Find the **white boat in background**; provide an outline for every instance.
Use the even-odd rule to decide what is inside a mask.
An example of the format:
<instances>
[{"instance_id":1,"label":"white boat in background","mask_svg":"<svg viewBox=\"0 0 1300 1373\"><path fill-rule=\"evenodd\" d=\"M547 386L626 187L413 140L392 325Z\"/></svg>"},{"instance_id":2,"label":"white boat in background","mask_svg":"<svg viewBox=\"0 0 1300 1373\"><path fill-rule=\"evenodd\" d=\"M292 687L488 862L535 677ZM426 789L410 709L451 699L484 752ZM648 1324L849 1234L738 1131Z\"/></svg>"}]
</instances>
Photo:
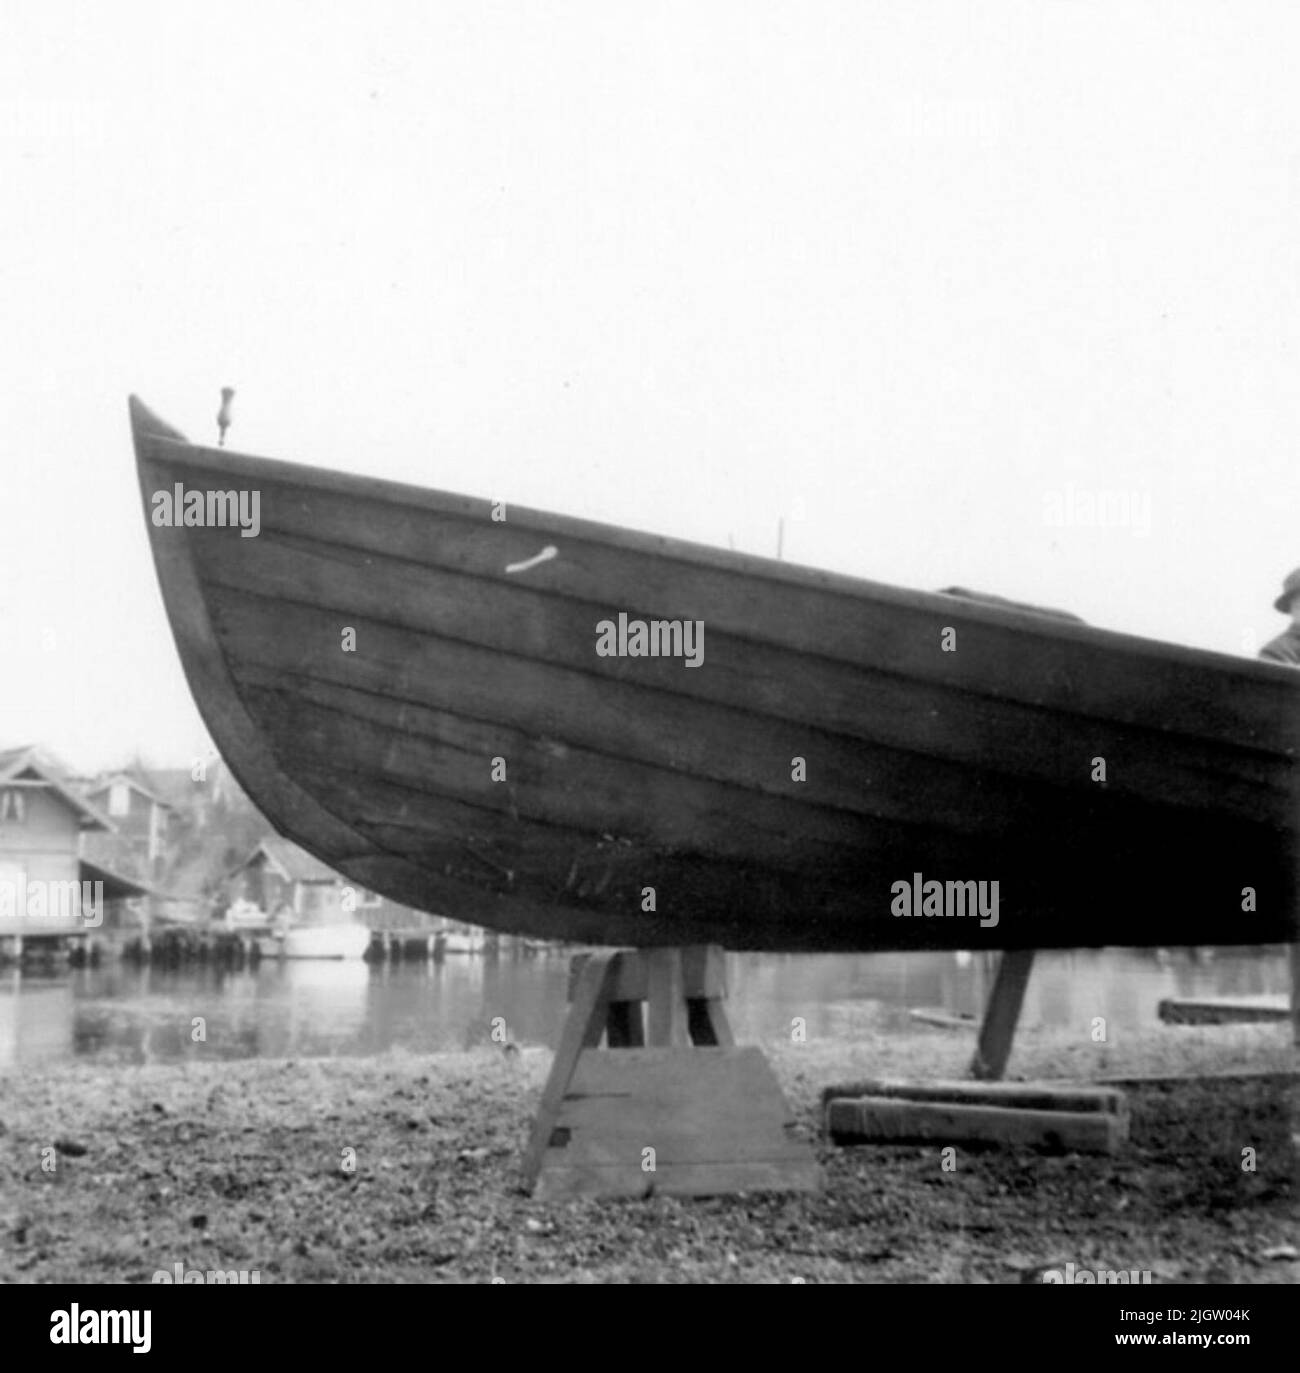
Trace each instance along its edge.
<instances>
[{"instance_id":1,"label":"white boat in background","mask_svg":"<svg viewBox=\"0 0 1300 1373\"><path fill-rule=\"evenodd\" d=\"M278 925L269 933L261 935L257 940L260 953L265 958L332 959L362 959L370 944L371 932L365 925L352 921L330 921L326 922L292 922Z\"/></svg>"},{"instance_id":2,"label":"white boat in background","mask_svg":"<svg viewBox=\"0 0 1300 1373\"><path fill-rule=\"evenodd\" d=\"M484 932L480 927L464 926L459 928L449 928L440 935L443 953L473 953L481 951L484 945Z\"/></svg>"},{"instance_id":3,"label":"white boat in background","mask_svg":"<svg viewBox=\"0 0 1300 1373\"><path fill-rule=\"evenodd\" d=\"M281 920L270 921L270 928L257 936L258 953L265 958L363 958L371 943L371 930L356 920Z\"/></svg>"},{"instance_id":4,"label":"white boat in background","mask_svg":"<svg viewBox=\"0 0 1300 1373\"><path fill-rule=\"evenodd\" d=\"M263 839L247 860L231 876L231 885L238 894L225 913L226 925L252 935L263 958L328 959L359 959L365 956L371 940L370 927L355 916L359 896L364 904L365 894L345 885L340 876L305 852L279 838Z\"/></svg>"},{"instance_id":5,"label":"white boat in background","mask_svg":"<svg viewBox=\"0 0 1300 1373\"><path fill-rule=\"evenodd\" d=\"M366 926L354 923L342 924L291 926L284 934L282 940L282 956L288 958L345 959L360 959L364 957L371 939L370 931Z\"/></svg>"}]
</instances>

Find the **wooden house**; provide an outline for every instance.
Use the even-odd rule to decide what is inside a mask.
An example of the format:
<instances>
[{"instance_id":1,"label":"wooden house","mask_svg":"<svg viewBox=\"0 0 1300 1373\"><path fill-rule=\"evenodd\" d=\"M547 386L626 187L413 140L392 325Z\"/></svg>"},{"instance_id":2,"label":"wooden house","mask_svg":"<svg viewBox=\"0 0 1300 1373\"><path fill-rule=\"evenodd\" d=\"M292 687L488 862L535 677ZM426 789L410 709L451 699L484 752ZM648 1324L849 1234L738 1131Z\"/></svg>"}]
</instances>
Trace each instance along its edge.
<instances>
[{"instance_id":1,"label":"wooden house","mask_svg":"<svg viewBox=\"0 0 1300 1373\"><path fill-rule=\"evenodd\" d=\"M216 756L199 760L191 767L152 767L144 775L145 780L172 808L176 816L189 817L194 824L201 826L223 822L234 812L244 812L252 809L223 762ZM266 829L266 822L259 817L260 823Z\"/></svg>"},{"instance_id":2,"label":"wooden house","mask_svg":"<svg viewBox=\"0 0 1300 1373\"><path fill-rule=\"evenodd\" d=\"M261 840L246 860L231 873L226 890L233 916L227 911L226 924L257 923L252 907L269 919L285 918L307 923L353 918L377 933L444 935L470 938L472 933L482 935L476 928L396 903L356 885L289 840L276 836Z\"/></svg>"},{"instance_id":3,"label":"wooden house","mask_svg":"<svg viewBox=\"0 0 1300 1373\"><path fill-rule=\"evenodd\" d=\"M299 918L317 918L344 910L342 900L343 878L304 850L279 836L261 840L246 860L229 876L228 893L232 905L250 904L271 918L286 913Z\"/></svg>"},{"instance_id":4,"label":"wooden house","mask_svg":"<svg viewBox=\"0 0 1300 1373\"><path fill-rule=\"evenodd\" d=\"M113 822L113 831L94 842L96 855L114 862L118 867L156 878L164 868L168 842L176 808L145 775L138 764L98 779L86 789L86 798Z\"/></svg>"},{"instance_id":5,"label":"wooden house","mask_svg":"<svg viewBox=\"0 0 1300 1373\"><path fill-rule=\"evenodd\" d=\"M83 840L83 856L148 882L154 890L146 905L149 923L193 925L206 921L233 865L269 830L266 822L237 787L224 764L215 755L196 760L192 767L145 768L139 761L85 783L80 791L113 822L114 831L89 833Z\"/></svg>"},{"instance_id":6,"label":"wooden house","mask_svg":"<svg viewBox=\"0 0 1300 1373\"><path fill-rule=\"evenodd\" d=\"M0 751L0 938L7 953L21 954L28 941L58 941L96 935L122 926L124 902L146 895L147 887L82 854L85 835L115 830L108 815L75 789L67 769L50 755L32 746ZM95 896L104 903L96 909Z\"/></svg>"}]
</instances>

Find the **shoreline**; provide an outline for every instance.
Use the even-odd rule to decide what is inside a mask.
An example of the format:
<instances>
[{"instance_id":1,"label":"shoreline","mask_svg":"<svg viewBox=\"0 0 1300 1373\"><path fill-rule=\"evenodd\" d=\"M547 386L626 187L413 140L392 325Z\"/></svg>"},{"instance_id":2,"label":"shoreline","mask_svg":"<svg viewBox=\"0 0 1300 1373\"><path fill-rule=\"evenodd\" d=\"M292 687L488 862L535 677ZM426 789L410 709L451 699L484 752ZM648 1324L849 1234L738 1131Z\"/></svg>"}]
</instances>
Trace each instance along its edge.
<instances>
[{"instance_id":1,"label":"shoreline","mask_svg":"<svg viewBox=\"0 0 1300 1373\"><path fill-rule=\"evenodd\" d=\"M1007 1080L1167 1075L1131 1087L1132 1139L1116 1157L1042 1154L1017 1148L960 1149L957 1172L941 1172L938 1146L832 1147L818 1137L818 1098L825 1085L858 1077L963 1078L973 1038L934 1029L884 1037L861 1025L856 1038L763 1044L805 1138L814 1140L824 1182L819 1194L538 1204L518 1190L518 1164L552 1055L543 1048L507 1055L493 1048L423 1056L397 1049L373 1058L196 1060L180 1064L128 1066L84 1060L0 1071L0 1282L147 1282L160 1268L249 1269L274 1282L1019 1282L1063 1266L1150 1270L1153 1282L1300 1282L1300 1260L1263 1256L1300 1240L1293 1122L1300 1121L1300 1085L1282 1076L1297 1067L1288 1025L1157 1028L1106 1046L1056 1032L1021 1032ZM1246 1148L1256 1150L1254 1172L1241 1167Z\"/></svg>"}]
</instances>

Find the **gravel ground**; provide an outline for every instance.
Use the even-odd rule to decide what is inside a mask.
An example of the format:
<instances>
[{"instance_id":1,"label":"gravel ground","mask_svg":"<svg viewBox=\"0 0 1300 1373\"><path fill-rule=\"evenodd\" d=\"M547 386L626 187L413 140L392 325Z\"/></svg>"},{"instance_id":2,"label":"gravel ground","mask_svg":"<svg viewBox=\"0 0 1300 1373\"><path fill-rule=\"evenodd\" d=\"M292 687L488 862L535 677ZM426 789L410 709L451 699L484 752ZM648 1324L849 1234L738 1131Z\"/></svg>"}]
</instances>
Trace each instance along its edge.
<instances>
[{"instance_id":1,"label":"gravel ground","mask_svg":"<svg viewBox=\"0 0 1300 1373\"><path fill-rule=\"evenodd\" d=\"M518 1191L518 1162L551 1058L546 1050L324 1060L212 1062L136 1068L83 1061L0 1076L0 1282L147 1282L157 1268L248 1269L270 1282L792 1282L1022 1282L1051 1267L1151 1269L1153 1282L1300 1282L1300 1218L1291 1121L1300 1121L1298 1089L1284 1077L1158 1082L1131 1087L1132 1141L1117 1157L1049 1155L1021 1149L960 1150L957 1172L942 1172L937 1147L887 1146L835 1149L818 1139L817 1100L824 1085L869 1076L962 1077L972 1044L970 1034L924 1031L903 1037L873 1033L869 1015L848 1026L853 1041L764 1045L825 1172L819 1195L541 1204ZM1022 1032L1009 1077L1091 1079L1135 1073L1232 1073L1295 1068L1287 1026L1156 1029L1115 1047ZM1257 1150L1254 1172L1241 1168L1245 1147ZM347 1149L356 1150L354 1172L341 1167Z\"/></svg>"}]
</instances>

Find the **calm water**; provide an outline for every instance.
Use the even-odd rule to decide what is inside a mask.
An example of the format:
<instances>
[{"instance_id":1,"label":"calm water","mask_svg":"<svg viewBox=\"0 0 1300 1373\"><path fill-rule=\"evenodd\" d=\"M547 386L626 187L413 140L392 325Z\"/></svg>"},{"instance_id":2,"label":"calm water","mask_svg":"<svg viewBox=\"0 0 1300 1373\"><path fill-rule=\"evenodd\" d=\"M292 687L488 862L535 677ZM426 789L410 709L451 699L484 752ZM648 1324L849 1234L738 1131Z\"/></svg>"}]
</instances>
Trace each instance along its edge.
<instances>
[{"instance_id":1,"label":"calm water","mask_svg":"<svg viewBox=\"0 0 1300 1373\"><path fill-rule=\"evenodd\" d=\"M0 971L0 1067L82 1057L137 1063L183 1059L192 1054L233 1058L375 1054L396 1045L419 1053L468 1047L488 1040L493 1017L501 1016L520 1043L555 1045L565 1011L568 959L564 956L495 959L463 954L438 963L378 965L338 962L271 962L249 971L141 968L118 964L46 974ZM957 1012L978 1012L990 986L993 956L939 954L820 956L728 955L728 1015L741 1043L788 1036L793 1016L805 1018L809 1037L843 1037L916 1027L906 1014L910 1007L938 1007ZM1021 1024L1087 1029L1095 1015L1105 1016L1113 1030L1156 1024L1156 1005L1165 996L1283 993L1290 986L1286 959L1277 951L1219 949L1209 953L1106 950L1039 955L1030 983ZM206 1018L206 1044L191 1042L191 1020Z\"/></svg>"}]
</instances>

